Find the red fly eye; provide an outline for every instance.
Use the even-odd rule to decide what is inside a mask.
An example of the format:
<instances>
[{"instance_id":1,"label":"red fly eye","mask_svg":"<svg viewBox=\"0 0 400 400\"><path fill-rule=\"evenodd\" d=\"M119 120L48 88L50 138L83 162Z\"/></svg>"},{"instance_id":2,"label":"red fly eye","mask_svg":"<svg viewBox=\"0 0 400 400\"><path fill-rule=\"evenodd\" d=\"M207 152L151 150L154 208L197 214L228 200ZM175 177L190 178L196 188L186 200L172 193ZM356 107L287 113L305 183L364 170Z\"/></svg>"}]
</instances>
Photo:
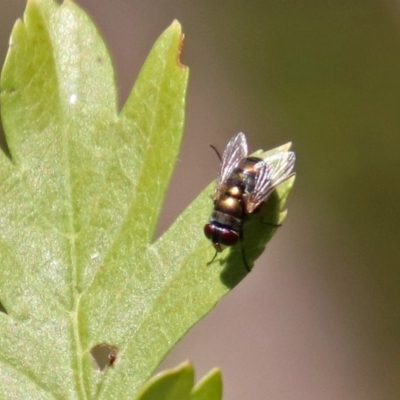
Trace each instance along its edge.
<instances>
[{"instance_id":1,"label":"red fly eye","mask_svg":"<svg viewBox=\"0 0 400 400\"><path fill-rule=\"evenodd\" d=\"M221 241L220 239L221 244L225 245L226 246L231 246L235 245L238 241L239 240L239 236L236 232L228 230L223 230L225 231L221 232Z\"/></svg>"},{"instance_id":2,"label":"red fly eye","mask_svg":"<svg viewBox=\"0 0 400 400\"><path fill-rule=\"evenodd\" d=\"M210 239L212 238L214 230L214 227L210 224L206 224L204 227L204 233L207 238Z\"/></svg>"}]
</instances>

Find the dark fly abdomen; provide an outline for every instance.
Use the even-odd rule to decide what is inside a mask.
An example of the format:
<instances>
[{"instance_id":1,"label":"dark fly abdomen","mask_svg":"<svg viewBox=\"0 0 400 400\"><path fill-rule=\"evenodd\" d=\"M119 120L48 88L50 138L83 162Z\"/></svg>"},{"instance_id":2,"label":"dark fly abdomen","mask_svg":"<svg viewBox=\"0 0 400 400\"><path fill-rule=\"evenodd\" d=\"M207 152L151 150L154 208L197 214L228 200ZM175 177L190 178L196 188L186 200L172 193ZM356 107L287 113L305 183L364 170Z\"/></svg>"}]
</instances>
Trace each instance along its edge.
<instances>
[{"instance_id":1,"label":"dark fly abdomen","mask_svg":"<svg viewBox=\"0 0 400 400\"><path fill-rule=\"evenodd\" d=\"M228 179L226 183L227 187L239 187L242 191L242 195L246 193L251 193L254 189L256 183L256 179L257 171L255 165L263 160L256 157L248 157L243 159L233 171L231 175Z\"/></svg>"}]
</instances>

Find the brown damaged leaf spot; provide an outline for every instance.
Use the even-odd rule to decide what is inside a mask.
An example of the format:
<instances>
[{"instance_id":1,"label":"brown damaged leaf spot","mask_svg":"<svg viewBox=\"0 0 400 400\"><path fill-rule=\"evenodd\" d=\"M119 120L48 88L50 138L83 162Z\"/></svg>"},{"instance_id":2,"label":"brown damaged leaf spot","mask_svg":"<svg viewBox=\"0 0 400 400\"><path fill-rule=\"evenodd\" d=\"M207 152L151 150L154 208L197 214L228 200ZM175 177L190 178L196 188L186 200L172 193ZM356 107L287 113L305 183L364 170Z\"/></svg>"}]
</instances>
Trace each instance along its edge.
<instances>
[{"instance_id":1,"label":"brown damaged leaf spot","mask_svg":"<svg viewBox=\"0 0 400 400\"><path fill-rule=\"evenodd\" d=\"M178 50L177 59L178 66L185 69L188 67L182 63L181 62L181 56L183 48L185 37L185 35L183 34L181 34L180 39Z\"/></svg>"},{"instance_id":2,"label":"brown damaged leaf spot","mask_svg":"<svg viewBox=\"0 0 400 400\"><path fill-rule=\"evenodd\" d=\"M187 66L182 63L181 62L181 56L184 43L185 36L182 32L181 34L181 25L178 20L175 19L172 23L172 26L178 30L180 34L180 38L178 46L177 55L177 62L178 66L185 69L188 68Z\"/></svg>"}]
</instances>

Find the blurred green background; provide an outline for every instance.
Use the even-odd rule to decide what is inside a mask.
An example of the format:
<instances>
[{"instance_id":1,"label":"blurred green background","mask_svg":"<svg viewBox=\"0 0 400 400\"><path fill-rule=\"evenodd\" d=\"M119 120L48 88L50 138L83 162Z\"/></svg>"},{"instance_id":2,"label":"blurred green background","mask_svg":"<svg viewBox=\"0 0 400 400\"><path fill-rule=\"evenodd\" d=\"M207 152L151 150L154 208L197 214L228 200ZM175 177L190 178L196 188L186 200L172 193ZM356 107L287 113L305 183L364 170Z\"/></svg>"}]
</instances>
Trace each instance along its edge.
<instances>
[{"instance_id":1,"label":"blurred green background","mask_svg":"<svg viewBox=\"0 0 400 400\"><path fill-rule=\"evenodd\" d=\"M226 400L398 400L400 396L400 107L400 3L395 1L364 0L242 1L79 0L79 4L89 12L103 34L115 61L117 81L123 103L154 40L176 17L182 24L187 38L181 60L191 68L185 137L179 162L167 198L159 230L160 235L189 202L216 176L218 161L208 146L211 142L222 150L233 133L245 131L252 150L270 148L291 139L298 157L296 186L288 203L288 218L251 274L206 318L191 330L161 366L170 367L190 357L200 375L214 366L222 366ZM24 0L0 0L0 59L4 61L10 32L16 18L23 14Z\"/></svg>"}]
</instances>

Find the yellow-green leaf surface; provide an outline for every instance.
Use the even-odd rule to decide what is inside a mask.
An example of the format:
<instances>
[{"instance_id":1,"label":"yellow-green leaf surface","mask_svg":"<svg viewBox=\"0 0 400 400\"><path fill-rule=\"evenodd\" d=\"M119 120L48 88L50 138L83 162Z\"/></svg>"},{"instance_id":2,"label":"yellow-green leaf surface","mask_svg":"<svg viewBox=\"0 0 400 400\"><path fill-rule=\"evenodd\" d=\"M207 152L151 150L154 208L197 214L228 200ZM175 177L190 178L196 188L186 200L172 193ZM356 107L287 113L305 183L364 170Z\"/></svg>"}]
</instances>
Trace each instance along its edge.
<instances>
[{"instance_id":1,"label":"yellow-green leaf surface","mask_svg":"<svg viewBox=\"0 0 400 400\"><path fill-rule=\"evenodd\" d=\"M0 399L133 399L165 355L187 330L215 306L219 299L246 275L240 246L223 253L209 266L214 250L201 231L210 213L212 187L207 188L188 208L161 238L155 241L153 237L165 193L178 153L183 130L185 98L188 70L178 62L182 39L180 25L175 21L157 40L121 113L117 114L117 99L113 71L109 55L99 34L90 19L72 1L66 0L60 5L52 0L29 0L23 20L17 22L12 33L9 52L1 76L1 113L9 154L0 154L0 299L7 313L0 313ZM263 250L274 230L261 219L279 223L284 216L283 209L287 194L293 183L292 179L281 185L259 216L255 217L246 229L245 243L246 257L251 265ZM90 354L94 347L112 348L111 364L100 370Z\"/></svg>"},{"instance_id":2,"label":"yellow-green leaf surface","mask_svg":"<svg viewBox=\"0 0 400 400\"><path fill-rule=\"evenodd\" d=\"M221 375L220 370L215 368L209 372L206 376L202 378L198 384L193 388L191 395L191 400L218 400L222 399L222 379Z\"/></svg>"},{"instance_id":3,"label":"yellow-green leaf surface","mask_svg":"<svg viewBox=\"0 0 400 400\"><path fill-rule=\"evenodd\" d=\"M157 375L148 381L141 391L136 400L222 400L222 384L220 371L217 368L209 372L194 388L194 370L190 363L186 362L177 367L163 372Z\"/></svg>"}]
</instances>

